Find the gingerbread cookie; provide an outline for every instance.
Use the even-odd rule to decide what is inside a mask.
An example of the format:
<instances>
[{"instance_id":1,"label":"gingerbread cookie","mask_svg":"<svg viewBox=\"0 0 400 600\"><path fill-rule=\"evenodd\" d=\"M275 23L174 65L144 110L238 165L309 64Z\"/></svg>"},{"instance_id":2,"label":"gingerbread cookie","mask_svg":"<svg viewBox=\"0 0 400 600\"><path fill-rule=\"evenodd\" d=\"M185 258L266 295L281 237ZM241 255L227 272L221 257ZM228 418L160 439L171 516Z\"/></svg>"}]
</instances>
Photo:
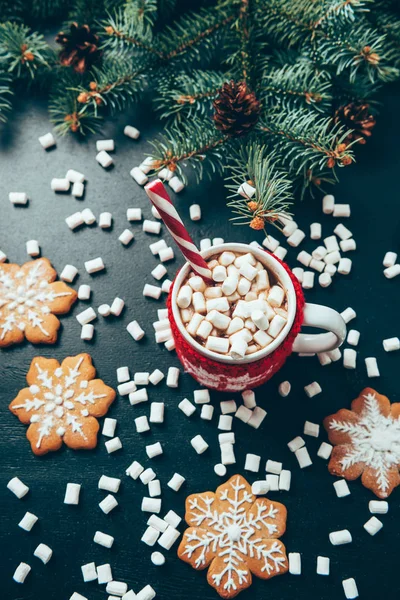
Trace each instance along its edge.
<instances>
[{"instance_id":1,"label":"gingerbread cookie","mask_svg":"<svg viewBox=\"0 0 400 600\"><path fill-rule=\"evenodd\" d=\"M33 359L26 378L29 387L22 389L9 407L22 423L28 424L27 437L35 454L40 455L59 449L63 442L72 449L92 449L96 446L99 427L97 417L105 416L117 393L100 379L94 379L96 372L89 354L84 353L64 359L61 366L57 360L38 357Z\"/></svg>"},{"instance_id":2,"label":"gingerbread cookie","mask_svg":"<svg viewBox=\"0 0 400 600\"><path fill-rule=\"evenodd\" d=\"M324 424L330 441L334 446L328 468L332 474L343 477L348 480L353 480L361 476L362 484L371 490L380 498L387 498L400 482L399 472L400 464L400 403L390 403L389 399L370 388L365 388L351 404L351 410L343 409L325 419Z\"/></svg>"},{"instance_id":3,"label":"gingerbread cookie","mask_svg":"<svg viewBox=\"0 0 400 600\"><path fill-rule=\"evenodd\" d=\"M0 264L0 347L22 342L25 336L31 343L46 343L50 344L56 341L60 323L55 314L64 314L68 312L77 297L77 292L61 281L55 281L57 274L46 257L25 263L21 267L16 264Z\"/></svg>"},{"instance_id":4,"label":"gingerbread cookie","mask_svg":"<svg viewBox=\"0 0 400 600\"><path fill-rule=\"evenodd\" d=\"M285 533L287 512L284 505L264 498L256 498L251 492L251 486L241 475L234 475L225 483L217 488L216 492L205 492L191 495L187 498L185 519L189 527L185 532L178 550L178 556L197 570L208 568L207 580L222 598L232 598L251 585L253 575L265 579L287 572L288 564L285 547L277 538Z\"/></svg>"}]
</instances>

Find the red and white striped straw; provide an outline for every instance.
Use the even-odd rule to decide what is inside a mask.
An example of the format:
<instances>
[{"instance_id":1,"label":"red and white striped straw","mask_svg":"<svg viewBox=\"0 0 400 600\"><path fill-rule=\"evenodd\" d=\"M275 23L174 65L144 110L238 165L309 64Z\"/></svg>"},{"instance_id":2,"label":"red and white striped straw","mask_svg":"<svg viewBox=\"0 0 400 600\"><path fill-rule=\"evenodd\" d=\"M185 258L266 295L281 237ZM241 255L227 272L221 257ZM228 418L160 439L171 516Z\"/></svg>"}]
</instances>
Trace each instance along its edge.
<instances>
[{"instance_id":1,"label":"red and white striped straw","mask_svg":"<svg viewBox=\"0 0 400 600\"><path fill-rule=\"evenodd\" d=\"M169 196L167 190L159 178L145 185L145 190L150 200L158 211L165 225L176 242L185 258L190 264L195 272L208 284L213 284L211 272L207 264L194 244L192 239L185 227Z\"/></svg>"}]
</instances>

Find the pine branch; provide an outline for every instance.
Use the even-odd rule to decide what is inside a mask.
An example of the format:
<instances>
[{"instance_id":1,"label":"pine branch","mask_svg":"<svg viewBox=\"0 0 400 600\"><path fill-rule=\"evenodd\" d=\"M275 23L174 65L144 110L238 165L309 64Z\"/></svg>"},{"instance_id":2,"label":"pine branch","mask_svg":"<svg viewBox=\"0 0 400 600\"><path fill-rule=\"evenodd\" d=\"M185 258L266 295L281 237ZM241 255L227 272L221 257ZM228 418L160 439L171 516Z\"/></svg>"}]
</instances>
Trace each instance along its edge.
<instances>
[{"instance_id":1,"label":"pine branch","mask_svg":"<svg viewBox=\"0 0 400 600\"><path fill-rule=\"evenodd\" d=\"M52 89L49 102L49 111L51 120L55 127L56 132L62 136L69 132L84 134L93 133L98 130L102 122L101 118L93 109L92 105L83 105L78 102L76 90L81 84L81 77L64 68L60 69Z\"/></svg>"},{"instance_id":2,"label":"pine branch","mask_svg":"<svg viewBox=\"0 0 400 600\"><path fill-rule=\"evenodd\" d=\"M176 76L173 71L170 76L162 78L157 88L157 94L154 100L155 109L160 112L160 118L166 118L173 117L177 120L184 120L196 115L205 115L209 114L211 107L211 102L217 95L224 82L228 81L229 77L221 72L194 70L188 73L180 73Z\"/></svg>"},{"instance_id":3,"label":"pine branch","mask_svg":"<svg viewBox=\"0 0 400 600\"><path fill-rule=\"evenodd\" d=\"M254 219L258 218L279 228L278 216L288 214L290 205L293 201L292 183L287 173L281 168L279 158L268 151L267 147L258 145L254 140L249 140L245 145L235 147L224 170L231 173L225 178L225 184L230 193L227 204L237 216L231 219L235 224L242 225L250 224ZM244 198L238 194L238 189L247 180L257 190L252 198Z\"/></svg>"},{"instance_id":4,"label":"pine branch","mask_svg":"<svg viewBox=\"0 0 400 600\"><path fill-rule=\"evenodd\" d=\"M106 14L119 10L125 4L125 0L74 0L68 14L68 18L60 29L64 30L69 28L71 22L76 22L80 24L90 24L91 30L98 33L100 22Z\"/></svg>"},{"instance_id":5,"label":"pine branch","mask_svg":"<svg viewBox=\"0 0 400 600\"><path fill-rule=\"evenodd\" d=\"M299 109L287 112L277 111L265 114L258 126L259 131L265 134L264 140L267 146L272 149L280 156L283 163L291 174L296 176L309 171L317 173L327 168L333 169L337 166L346 166L353 161L353 154L351 149L343 143L349 132L344 130L341 126L333 124L332 120L328 118L322 118L311 112Z\"/></svg>"},{"instance_id":6,"label":"pine branch","mask_svg":"<svg viewBox=\"0 0 400 600\"><path fill-rule=\"evenodd\" d=\"M182 167L191 166L194 170L198 181L205 174L211 176L211 174L221 172L225 153L221 153L221 148L228 143L229 138L217 131L210 120L194 119L185 123L184 127L176 125L165 131L164 135L152 142L153 149L152 154L156 161L155 168L156 172L165 167L180 174L185 182L186 177Z\"/></svg>"},{"instance_id":7,"label":"pine branch","mask_svg":"<svg viewBox=\"0 0 400 600\"><path fill-rule=\"evenodd\" d=\"M88 87L82 86L74 88L78 104L82 106L86 106L91 105L95 115L99 107L106 106L113 112L122 110L128 105L138 100L146 85L146 64L140 61L140 65L131 59L128 59L122 62L108 59L104 61L101 68L93 68L90 75L90 82Z\"/></svg>"},{"instance_id":8,"label":"pine branch","mask_svg":"<svg viewBox=\"0 0 400 600\"><path fill-rule=\"evenodd\" d=\"M35 32L31 32L27 26L10 22L0 23L0 60L5 70L12 74L13 78L28 78L32 79L40 72L49 68L54 55L45 41L42 35Z\"/></svg>"},{"instance_id":9,"label":"pine branch","mask_svg":"<svg viewBox=\"0 0 400 600\"><path fill-rule=\"evenodd\" d=\"M290 110L310 107L321 113L330 114L332 103L332 83L330 73L323 70L319 72L315 70L314 65L310 62L305 60L302 62L297 62L293 65L288 65L278 68L270 65L267 71L263 74L261 82L261 95L263 107L274 108L284 107Z\"/></svg>"},{"instance_id":10,"label":"pine branch","mask_svg":"<svg viewBox=\"0 0 400 600\"><path fill-rule=\"evenodd\" d=\"M12 108L12 104L10 98L13 94L11 87L11 79L10 75L4 73L0 73L0 122L6 122L8 114Z\"/></svg>"}]
</instances>

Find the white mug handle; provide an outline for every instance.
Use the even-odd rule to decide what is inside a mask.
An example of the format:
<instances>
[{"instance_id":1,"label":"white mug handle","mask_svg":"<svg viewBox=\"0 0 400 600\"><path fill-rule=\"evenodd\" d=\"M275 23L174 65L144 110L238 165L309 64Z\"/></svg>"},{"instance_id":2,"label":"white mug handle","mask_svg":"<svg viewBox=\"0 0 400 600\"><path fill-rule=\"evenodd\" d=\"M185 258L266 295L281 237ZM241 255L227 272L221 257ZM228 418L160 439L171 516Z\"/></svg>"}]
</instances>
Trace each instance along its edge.
<instances>
[{"instance_id":1,"label":"white mug handle","mask_svg":"<svg viewBox=\"0 0 400 600\"><path fill-rule=\"evenodd\" d=\"M295 340L292 350L298 353L311 353L309 354L324 352L332 350L340 346L344 341L346 337L346 325L343 319L339 313L331 308L315 304L306 303L304 307L304 315L303 326L319 328L327 331L330 333L316 334L299 333Z\"/></svg>"}]
</instances>

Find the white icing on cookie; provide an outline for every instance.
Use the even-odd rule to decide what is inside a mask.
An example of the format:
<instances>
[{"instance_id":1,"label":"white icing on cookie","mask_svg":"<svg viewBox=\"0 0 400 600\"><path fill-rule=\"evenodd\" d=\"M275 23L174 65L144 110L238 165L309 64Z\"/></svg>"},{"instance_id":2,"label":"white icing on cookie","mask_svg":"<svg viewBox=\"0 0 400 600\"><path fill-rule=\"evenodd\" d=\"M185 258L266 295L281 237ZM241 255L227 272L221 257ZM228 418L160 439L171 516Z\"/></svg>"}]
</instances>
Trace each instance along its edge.
<instances>
[{"instance_id":1,"label":"white icing on cookie","mask_svg":"<svg viewBox=\"0 0 400 600\"><path fill-rule=\"evenodd\" d=\"M195 551L201 550L195 562L195 568L200 568L208 562L208 552L216 552L216 556L222 558L224 566L220 571L212 575L215 585L219 586L225 576L224 590L228 591L237 590L237 584L242 584L248 582L250 572L245 561L246 557L258 559L261 571L269 574L273 572L277 573L285 564L286 557L278 542L274 540L270 548L266 547L266 539L260 536L259 530L263 527L267 529L270 536L276 534L277 530L276 524L270 521L277 519L280 511L270 502L266 499L256 504L255 514L247 512L255 500L254 496L248 492L238 478L230 483L230 488L219 492L219 497L200 495L189 500L190 512L193 530L187 537L187 542L184 553L190 558ZM214 500L225 500L229 505L229 510L218 512L218 505L214 508ZM203 529L197 533L195 525Z\"/></svg>"},{"instance_id":2,"label":"white icing on cookie","mask_svg":"<svg viewBox=\"0 0 400 600\"><path fill-rule=\"evenodd\" d=\"M44 320L41 316L49 314L51 310L48 305L58 297L69 296L71 292L55 293L50 283L44 279L47 263L39 258L32 266L26 274L21 269L12 277L0 264L0 339L4 339L7 333L17 328L24 332L26 325L40 329L44 336L49 336L43 325Z\"/></svg>"},{"instance_id":3,"label":"white icing on cookie","mask_svg":"<svg viewBox=\"0 0 400 600\"><path fill-rule=\"evenodd\" d=\"M62 438L69 427L72 432L78 432L85 440L86 437L82 429L85 420L89 415L89 411L81 407L95 404L98 399L106 397L106 394L94 394L93 390L85 391L88 386L88 380L81 380L87 385L78 387L77 380L80 374L80 370L84 357L80 357L73 368L69 367L69 371L65 374L63 368L58 368L51 374L36 362L35 366L38 372L37 378L40 383L36 385L31 385L29 391L35 397L26 400L22 403L12 407L17 410L24 409L28 412L32 412L31 423L40 423L39 436L36 447L40 448L43 438L54 432Z\"/></svg>"},{"instance_id":4,"label":"white icing on cookie","mask_svg":"<svg viewBox=\"0 0 400 600\"><path fill-rule=\"evenodd\" d=\"M335 419L330 422L329 428L333 430L347 433L351 439L351 445L340 463L344 471L353 465L361 462L375 470L378 488L384 495L389 489L389 470L395 466L400 465L400 419L383 415L375 395L370 393L363 396L365 403L358 422L339 421Z\"/></svg>"}]
</instances>

